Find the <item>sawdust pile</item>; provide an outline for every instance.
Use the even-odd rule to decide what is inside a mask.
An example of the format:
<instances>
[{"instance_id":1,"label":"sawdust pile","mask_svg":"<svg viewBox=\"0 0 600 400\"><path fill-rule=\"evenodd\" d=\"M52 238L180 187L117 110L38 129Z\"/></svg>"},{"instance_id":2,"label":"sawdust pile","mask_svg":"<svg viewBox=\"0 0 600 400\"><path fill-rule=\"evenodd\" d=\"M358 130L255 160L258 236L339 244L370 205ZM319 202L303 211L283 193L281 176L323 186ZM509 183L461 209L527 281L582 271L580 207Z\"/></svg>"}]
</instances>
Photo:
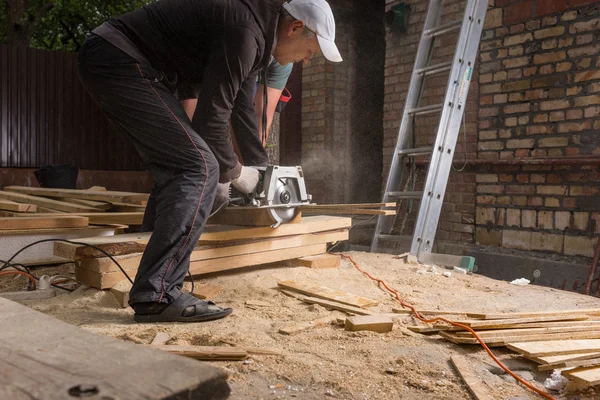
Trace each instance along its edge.
<instances>
[{"instance_id":1,"label":"sawdust pile","mask_svg":"<svg viewBox=\"0 0 600 400\"><path fill-rule=\"evenodd\" d=\"M243 362L214 362L229 372L233 399L319 399L328 398L351 399L470 399L469 395L449 363L451 354L465 354L472 357L473 363L499 399L507 399L517 395L535 399L534 394L516 385L512 378L499 374L492 361L478 346L457 346L434 336L412 334L402 327L416 324L412 317L399 318L391 333L349 332L336 325L314 328L289 337L278 333L279 328L328 316L345 317L342 312L330 311L320 306L304 304L277 291L277 280L289 280L326 286L377 300L381 303L372 310L388 313L399 304L360 273L349 262L343 261L339 270L313 270L306 268L291 268L275 265L205 278L195 283L218 285L223 289L214 300L220 305L234 307L234 312L230 317L213 322L197 324L137 324L132 321L132 309L121 309L110 293L85 287L43 302L28 302L33 308L90 331L141 344L149 344L158 331L170 334L169 344L182 344L271 348L282 350L283 356L255 356ZM350 253L364 269L385 281L399 292L403 299L423 309L508 312L600 307L600 300L567 292L534 286L520 287L476 275L453 274L449 277L434 273L418 274L419 267L405 264L391 256L356 252ZM514 366L517 371L540 386L547 374L537 374L534 363L522 362L508 350L493 350ZM268 307L245 305L246 300L258 300L269 303ZM580 400L597 398L592 391L579 395Z\"/></svg>"}]
</instances>

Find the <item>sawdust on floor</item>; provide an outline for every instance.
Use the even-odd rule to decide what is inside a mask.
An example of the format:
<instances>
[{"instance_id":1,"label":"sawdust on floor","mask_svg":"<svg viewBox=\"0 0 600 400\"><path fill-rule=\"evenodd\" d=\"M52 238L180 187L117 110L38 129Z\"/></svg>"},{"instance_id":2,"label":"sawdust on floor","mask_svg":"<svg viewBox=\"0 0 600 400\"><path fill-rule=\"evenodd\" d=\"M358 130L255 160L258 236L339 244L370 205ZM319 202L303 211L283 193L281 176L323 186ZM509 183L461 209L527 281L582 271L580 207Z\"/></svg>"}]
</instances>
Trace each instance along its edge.
<instances>
[{"instance_id":1,"label":"sawdust on floor","mask_svg":"<svg viewBox=\"0 0 600 400\"><path fill-rule=\"evenodd\" d=\"M515 384L513 378L492 373L494 363L479 346L455 346L436 335L428 336L407 333L403 327L417 323L409 316L398 319L392 332L385 334L369 332L346 332L341 325L318 327L290 336L278 333L279 328L328 316L345 317L344 313L302 303L277 291L277 281L290 280L321 285L377 300L381 303L370 309L386 314L400 304L343 259L341 269L315 270L301 267L290 268L280 264L205 277L195 283L218 285L223 289L214 300L220 305L233 307L234 311L230 317L217 321L195 324L137 324L132 321L132 309L120 309L110 292L83 287L70 294L63 294L51 300L26 302L33 308L90 331L141 344L149 344L158 331L170 334L170 344L215 345L281 349L283 356L254 356L243 362L213 362L229 372L233 399L319 399L328 398L351 399L469 399L470 395L449 363L452 354L469 355L474 365L499 400L519 396L532 399L541 397ZM422 274L416 272L423 267L406 264L390 255L350 252L363 269L384 280L399 292L403 299L421 309L510 312L600 307L600 299L559 290L535 286L520 287L478 275L465 275L453 272L450 277L432 273ZM494 352L540 388L548 374L537 373L535 363L523 361L509 350L495 348ZM593 390L560 398L566 399L598 399ZM269 303L268 307L244 305L247 300L258 300Z\"/></svg>"}]
</instances>

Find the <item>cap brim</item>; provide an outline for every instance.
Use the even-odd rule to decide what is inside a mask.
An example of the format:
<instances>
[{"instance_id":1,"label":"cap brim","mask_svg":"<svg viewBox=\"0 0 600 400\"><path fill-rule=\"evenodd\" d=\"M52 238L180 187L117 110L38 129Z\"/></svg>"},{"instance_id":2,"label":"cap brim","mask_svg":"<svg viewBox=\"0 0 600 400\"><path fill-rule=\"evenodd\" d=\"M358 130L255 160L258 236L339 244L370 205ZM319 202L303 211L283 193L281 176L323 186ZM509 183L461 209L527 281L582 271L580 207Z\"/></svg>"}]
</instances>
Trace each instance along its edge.
<instances>
[{"instance_id":1,"label":"cap brim","mask_svg":"<svg viewBox=\"0 0 600 400\"><path fill-rule=\"evenodd\" d=\"M326 39L319 35L317 36L321 51L327 60L334 62L339 62L343 61L341 55L334 42Z\"/></svg>"}]
</instances>

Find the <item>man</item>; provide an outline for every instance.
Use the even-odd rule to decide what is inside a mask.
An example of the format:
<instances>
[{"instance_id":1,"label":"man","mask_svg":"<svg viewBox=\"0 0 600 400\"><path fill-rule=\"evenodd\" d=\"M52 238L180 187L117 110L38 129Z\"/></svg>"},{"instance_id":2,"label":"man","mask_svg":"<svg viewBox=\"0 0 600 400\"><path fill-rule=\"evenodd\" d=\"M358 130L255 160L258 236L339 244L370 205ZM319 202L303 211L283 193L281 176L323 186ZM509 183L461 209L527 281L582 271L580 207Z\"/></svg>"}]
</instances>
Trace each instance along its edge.
<instances>
[{"instance_id":1,"label":"man","mask_svg":"<svg viewBox=\"0 0 600 400\"><path fill-rule=\"evenodd\" d=\"M84 86L105 113L133 142L155 182L144 220L144 228L154 230L141 261L130 295L130 304L135 312L134 320L141 322L204 321L225 317L233 311L181 292L182 282L189 268L190 255L200 236L214 200L217 182L231 182L240 191L250 193L258 183L259 171L241 165L232 149L228 121L252 105L251 100L257 71L266 67L272 54L281 65L308 59L320 50L331 60L342 60L334 43L335 27L331 10L324 0L294 0L284 6L294 18L286 18L280 0L161 0L103 24L84 43L79 54L79 73ZM198 110L190 120L175 93L177 87L191 88ZM305 26L314 34L306 33Z\"/></svg>"}]
</instances>

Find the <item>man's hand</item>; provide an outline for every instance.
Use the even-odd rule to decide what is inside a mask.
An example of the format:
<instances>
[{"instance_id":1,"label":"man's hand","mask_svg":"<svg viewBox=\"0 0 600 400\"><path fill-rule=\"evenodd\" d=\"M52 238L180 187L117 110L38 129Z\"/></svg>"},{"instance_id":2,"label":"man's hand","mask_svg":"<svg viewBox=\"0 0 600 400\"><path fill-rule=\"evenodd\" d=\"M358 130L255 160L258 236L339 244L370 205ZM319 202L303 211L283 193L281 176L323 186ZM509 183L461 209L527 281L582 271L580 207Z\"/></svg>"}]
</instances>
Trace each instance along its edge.
<instances>
[{"instance_id":1,"label":"man's hand","mask_svg":"<svg viewBox=\"0 0 600 400\"><path fill-rule=\"evenodd\" d=\"M249 193L253 192L256 188L258 184L260 176L259 171L254 168L243 166L240 175L231 182L234 187L243 193Z\"/></svg>"}]
</instances>

